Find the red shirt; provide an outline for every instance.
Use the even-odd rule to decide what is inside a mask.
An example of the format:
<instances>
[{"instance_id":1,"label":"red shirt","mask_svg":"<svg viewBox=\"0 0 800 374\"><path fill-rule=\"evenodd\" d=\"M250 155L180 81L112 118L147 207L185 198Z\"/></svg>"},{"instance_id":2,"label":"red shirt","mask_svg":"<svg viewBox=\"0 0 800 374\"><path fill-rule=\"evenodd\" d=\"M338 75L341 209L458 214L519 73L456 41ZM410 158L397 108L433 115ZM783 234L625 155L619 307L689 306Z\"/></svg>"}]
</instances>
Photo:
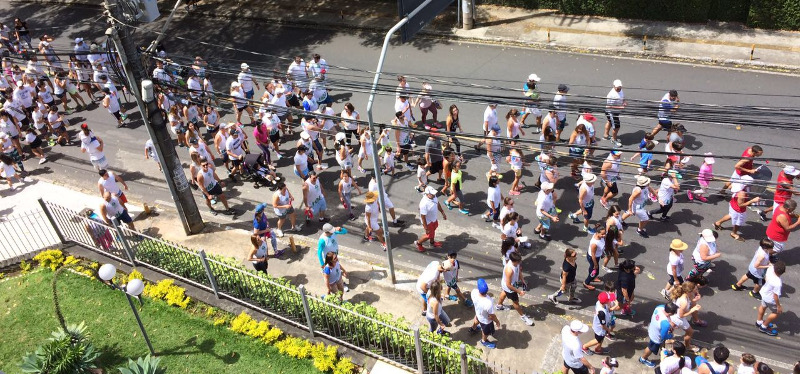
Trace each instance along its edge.
<instances>
[{"instance_id":1,"label":"red shirt","mask_svg":"<svg viewBox=\"0 0 800 374\"><path fill-rule=\"evenodd\" d=\"M734 194L730 201L730 205L734 211L738 212L739 213L743 213L746 211L746 207L743 207L739 205L738 201L738 197L740 192L744 192L745 201L747 198L747 191L746 189L741 191Z\"/></svg>"},{"instance_id":2,"label":"red shirt","mask_svg":"<svg viewBox=\"0 0 800 374\"><path fill-rule=\"evenodd\" d=\"M741 167L741 168L746 169L753 169L754 165L753 158L753 153L751 152L751 148L746 148L742 154L743 159L747 160L746 161ZM736 174L740 175L740 176L744 175L748 175L752 173L740 171L738 167L735 170Z\"/></svg>"},{"instance_id":3,"label":"red shirt","mask_svg":"<svg viewBox=\"0 0 800 374\"><path fill-rule=\"evenodd\" d=\"M785 216L789 221L790 218L787 212L780 206L774 213L772 219L769 224L767 228L766 233L767 237L774 241L779 242L784 242L788 240L789 230L784 229L779 225L777 221L779 216Z\"/></svg>"},{"instance_id":4,"label":"red shirt","mask_svg":"<svg viewBox=\"0 0 800 374\"><path fill-rule=\"evenodd\" d=\"M780 205L791 197L792 193L790 189L793 183L782 170L777 177L777 185L776 190L774 196L774 202L779 205Z\"/></svg>"}]
</instances>

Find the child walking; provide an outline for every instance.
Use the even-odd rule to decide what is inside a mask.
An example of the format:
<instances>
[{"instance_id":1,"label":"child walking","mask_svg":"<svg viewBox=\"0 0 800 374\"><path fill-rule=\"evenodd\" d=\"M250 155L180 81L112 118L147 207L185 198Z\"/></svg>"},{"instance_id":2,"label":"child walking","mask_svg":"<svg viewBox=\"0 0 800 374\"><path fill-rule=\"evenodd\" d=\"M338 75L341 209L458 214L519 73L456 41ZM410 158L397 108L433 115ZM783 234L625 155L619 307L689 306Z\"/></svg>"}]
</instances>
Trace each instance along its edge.
<instances>
[{"instance_id":1,"label":"child walking","mask_svg":"<svg viewBox=\"0 0 800 374\"><path fill-rule=\"evenodd\" d=\"M715 160L711 151L704 154L704 161L699 170L698 177L697 177L699 188L693 191L687 190L688 199L691 201L696 198L702 202L707 202L707 199L704 195L709 186L709 182L713 179L713 167Z\"/></svg>"}]
</instances>

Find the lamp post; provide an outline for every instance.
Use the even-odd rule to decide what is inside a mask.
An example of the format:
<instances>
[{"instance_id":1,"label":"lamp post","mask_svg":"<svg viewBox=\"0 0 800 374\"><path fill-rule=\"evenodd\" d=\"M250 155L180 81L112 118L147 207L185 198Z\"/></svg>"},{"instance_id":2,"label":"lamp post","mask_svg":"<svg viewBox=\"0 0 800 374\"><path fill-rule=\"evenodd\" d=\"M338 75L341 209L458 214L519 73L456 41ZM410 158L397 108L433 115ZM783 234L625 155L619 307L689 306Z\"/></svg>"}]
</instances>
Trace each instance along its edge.
<instances>
[{"instance_id":1,"label":"lamp post","mask_svg":"<svg viewBox=\"0 0 800 374\"><path fill-rule=\"evenodd\" d=\"M113 288L121 291L125 293L126 297L140 329L152 356L156 355L152 345L136 308L133 302L133 297L138 298L145 287L141 279L131 279L128 283L121 286L116 285L113 281L113 279L116 274L116 267L111 264L104 264L99 268L98 273L99 278L110 285ZM139 299L140 303L141 305L141 299Z\"/></svg>"}]
</instances>

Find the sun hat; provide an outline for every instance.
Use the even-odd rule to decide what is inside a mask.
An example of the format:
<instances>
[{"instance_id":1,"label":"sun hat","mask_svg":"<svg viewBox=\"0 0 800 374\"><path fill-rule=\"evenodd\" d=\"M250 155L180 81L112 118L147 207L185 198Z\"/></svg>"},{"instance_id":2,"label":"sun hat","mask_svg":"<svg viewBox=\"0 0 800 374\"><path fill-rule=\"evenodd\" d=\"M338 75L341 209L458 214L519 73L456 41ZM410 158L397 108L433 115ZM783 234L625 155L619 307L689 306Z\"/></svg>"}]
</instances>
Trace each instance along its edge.
<instances>
[{"instance_id":1,"label":"sun hat","mask_svg":"<svg viewBox=\"0 0 800 374\"><path fill-rule=\"evenodd\" d=\"M645 176L641 175L643 176L637 176L636 181L636 185L640 187L644 187L649 186L650 182L651 184L651 180L649 177Z\"/></svg>"},{"instance_id":2,"label":"sun hat","mask_svg":"<svg viewBox=\"0 0 800 374\"><path fill-rule=\"evenodd\" d=\"M597 176L596 175L592 173L588 173L583 176L583 181L588 184L588 183L592 183L596 182L597 178Z\"/></svg>"},{"instance_id":3,"label":"sun hat","mask_svg":"<svg viewBox=\"0 0 800 374\"><path fill-rule=\"evenodd\" d=\"M262 203L261 203L256 206L255 211L256 213L260 213L264 212L265 208L266 208L266 204Z\"/></svg>"},{"instance_id":4,"label":"sun hat","mask_svg":"<svg viewBox=\"0 0 800 374\"><path fill-rule=\"evenodd\" d=\"M300 135L301 138L305 140L309 140L310 138L310 134L306 131L302 131Z\"/></svg>"},{"instance_id":5,"label":"sun hat","mask_svg":"<svg viewBox=\"0 0 800 374\"><path fill-rule=\"evenodd\" d=\"M710 229L704 229L700 234L703 239L707 242L711 243L716 241L716 237L714 236L714 232Z\"/></svg>"},{"instance_id":6,"label":"sun hat","mask_svg":"<svg viewBox=\"0 0 800 374\"><path fill-rule=\"evenodd\" d=\"M241 65L241 69L243 70L247 70L249 69L249 65L246 63L242 63Z\"/></svg>"},{"instance_id":7,"label":"sun hat","mask_svg":"<svg viewBox=\"0 0 800 374\"><path fill-rule=\"evenodd\" d=\"M335 137L336 141L346 140L346 134L343 132L338 132Z\"/></svg>"},{"instance_id":8,"label":"sun hat","mask_svg":"<svg viewBox=\"0 0 800 374\"><path fill-rule=\"evenodd\" d=\"M487 282L483 278L479 278L477 282L477 288L480 294L487 294L489 289L488 286Z\"/></svg>"},{"instance_id":9,"label":"sun hat","mask_svg":"<svg viewBox=\"0 0 800 374\"><path fill-rule=\"evenodd\" d=\"M796 169L795 167L791 165L788 165L783 168L783 170L784 174L793 176L797 176L800 175L800 170Z\"/></svg>"},{"instance_id":10,"label":"sun hat","mask_svg":"<svg viewBox=\"0 0 800 374\"><path fill-rule=\"evenodd\" d=\"M589 327L585 324L582 322L578 320L572 320L569 326L571 331L583 333L588 331Z\"/></svg>"},{"instance_id":11,"label":"sun hat","mask_svg":"<svg viewBox=\"0 0 800 374\"><path fill-rule=\"evenodd\" d=\"M617 79L613 81L613 86L616 87L622 87L622 84L621 80Z\"/></svg>"},{"instance_id":12,"label":"sun hat","mask_svg":"<svg viewBox=\"0 0 800 374\"><path fill-rule=\"evenodd\" d=\"M670 249L675 250L682 251L687 249L688 248L688 244L684 242L680 239L673 239L670 245Z\"/></svg>"},{"instance_id":13,"label":"sun hat","mask_svg":"<svg viewBox=\"0 0 800 374\"><path fill-rule=\"evenodd\" d=\"M323 225L323 232L328 233L334 233L335 231L335 227L331 224L329 223L327 223Z\"/></svg>"},{"instance_id":14,"label":"sun hat","mask_svg":"<svg viewBox=\"0 0 800 374\"><path fill-rule=\"evenodd\" d=\"M705 163L711 165L715 163L715 160L712 152L708 152L704 153L704 157L705 155L704 161Z\"/></svg>"},{"instance_id":15,"label":"sun hat","mask_svg":"<svg viewBox=\"0 0 800 374\"><path fill-rule=\"evenodd\" d=\"M368 191L365 195L365 203L371 204L372 203L377 199L377 194L373 191Z\"/></svg>"},{"instance_id":16,"label":"sun hat","mask_svg":"<svg viewBox=\"0 0 800 374\"><path fill-rule=\"evenodd\" d=\"M437 190L434 188L430 186L427 186L424 191L426 195L427 194L434 195L434 197L437 193Z\"/></svg>"},{"instance_id":17,"label":"sun hat","mask_svg":"<svg viewBox=\"0 0 800 374\"><path fill-rule=\"evenodd\" d=\"M544 182L542 183L541 184L541 190L550 190L554 189L554 184L551 182Z\"/></svg>"},{"instance_id":18,"label":"sun hat","mask_svg":"<svg viewBox=\"0 0 800 374\"><path fill-rule=\"evenodd\" d=\"M528 77L528 81L540 82L540 77L538 75L534 74L530 74Z\"/></svg>"}]
</instances>

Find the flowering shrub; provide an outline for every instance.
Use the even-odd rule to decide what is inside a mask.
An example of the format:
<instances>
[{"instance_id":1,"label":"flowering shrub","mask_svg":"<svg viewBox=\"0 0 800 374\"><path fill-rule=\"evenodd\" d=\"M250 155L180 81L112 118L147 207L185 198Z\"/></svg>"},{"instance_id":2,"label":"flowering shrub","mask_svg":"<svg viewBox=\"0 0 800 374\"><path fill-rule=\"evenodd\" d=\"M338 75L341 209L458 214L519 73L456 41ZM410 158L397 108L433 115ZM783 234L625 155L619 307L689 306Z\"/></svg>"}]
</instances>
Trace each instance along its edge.
<instances>
[{"instance_id":1,"label":"flowering shrub","mask_svg":"<svg viewBox=\"0 0 800 374\"><path fill-rule=\"evenodd\" d=\"M308 340L300 338L294 337L288 337L276 343L275 342L275 346L282 354L286 354L292 357L299 358L307 358L311 355L312 344Z\"/></svg>"},{"instance_id":2,"label":"flowering shrub","mask_svg":"<svg viewBox=\"0 0 800 374\"><path fill-rule=\"evenodd\" d=\"M334 369L336 365L337 353L337 346L326 346L322 343L318 343L313 345L311 349L311 356L313 360L313 365L322 372L328 372Z\"/></svg>"},{"instance_id":3,"label":"flowering shrub","mask_svg":"<svg viewBox=\"0 0 800 374\"><path fill-rule=\"evenodd\" d=\"M185 290L182 288L174 285L174 280L170 279L166 279L161 281L156 284L146 284L144 291L144 295L149 297L166 301L168 305L177 306L185 310L192 298L185 296Z\"/></svg>"},{"instance_id":4,"label":"flowering shrub","mask_svg":"<svg viewBox=\"0 0 800 374\"><path fill-rule=\"evenodd\" d=\"M356 368L356 365L352 362L350 358L345 357L339 360L333 370L333 374L352 374Z\"/></svg>"},{"instance_id":5,"label":"flowering shrub","mask_svg":"<svg viewBox=\"0 0 800 374\"><path fill-rule=\"evenodd\" d=\"M223 325L227 323L227 319L223 317L224 318L219 318L214 320L213 324L214 326L218 326Z\"/></svg>"}]
</instances>

